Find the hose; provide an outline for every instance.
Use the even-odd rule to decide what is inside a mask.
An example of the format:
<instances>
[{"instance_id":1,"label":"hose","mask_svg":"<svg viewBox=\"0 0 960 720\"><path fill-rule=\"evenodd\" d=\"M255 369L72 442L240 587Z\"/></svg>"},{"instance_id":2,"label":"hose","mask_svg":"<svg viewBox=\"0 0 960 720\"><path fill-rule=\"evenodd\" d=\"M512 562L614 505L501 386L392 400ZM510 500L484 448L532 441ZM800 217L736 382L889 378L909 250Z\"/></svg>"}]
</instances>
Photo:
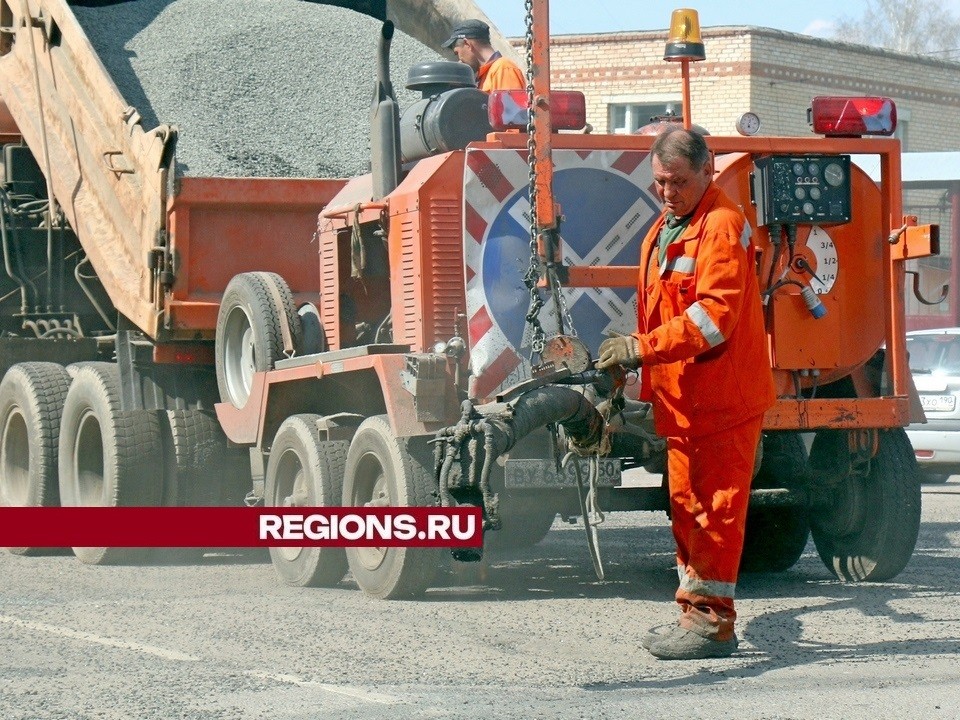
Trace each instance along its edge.
<instances>
[{"instance_id":1,"label":"hose","mask_svg":"<svg viewBox=\"0 0 960 720\"><path fill-rule=\"evenodd\" d=\"M490 485L490 476L494 462L534 430L552 424L563 426L573 451L583 455L596 451L603 440L605 423L602 414L582 393L571 388L550 385L531 390L512 403L500 405L486 415L478 413L470 401L463 402L460 422L440 431L436 436L435 467L438 476L441 505L454 507L457 503L451 492L453 468L458 456L463 461L468 459L469 484L480 489L490 527L499 527L498 500ZM484 456L480 461L480 447Z\"/></svg>"}]
</instances>

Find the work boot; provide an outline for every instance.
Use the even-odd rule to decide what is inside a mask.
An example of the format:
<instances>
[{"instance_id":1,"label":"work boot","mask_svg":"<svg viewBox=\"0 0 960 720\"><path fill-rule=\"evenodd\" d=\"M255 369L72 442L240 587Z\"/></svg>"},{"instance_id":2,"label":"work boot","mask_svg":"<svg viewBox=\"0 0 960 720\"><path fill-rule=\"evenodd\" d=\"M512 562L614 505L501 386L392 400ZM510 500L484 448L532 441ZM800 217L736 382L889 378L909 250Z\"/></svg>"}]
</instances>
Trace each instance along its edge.
<instances>
[{"instance_id":1,"label":"work boot","mask_svg":"<svg viewBox=\"0 0 960 720\"><path fill-rule=\"evenodd\" d=\"M658 640L666 637L672 629L678 626L674 623L672 624L664 624L650 629L644 636L641 641L641 645L644 649L649 650L652 644Z\"/></svg>"},{"instance_id":2,"label":"work boot","mask_svg":"<svg viewBox=\"0 0 960 720\"><path fill-rule=\"evenodd\" d=\"M651 654L660 659L669 660L685 660L728 657L738 648L738 641L735 635L728 640L721 641L706 637L688 629L676 626L668 633L653 641L648 648Z\"/></svg>"}]
</instances>

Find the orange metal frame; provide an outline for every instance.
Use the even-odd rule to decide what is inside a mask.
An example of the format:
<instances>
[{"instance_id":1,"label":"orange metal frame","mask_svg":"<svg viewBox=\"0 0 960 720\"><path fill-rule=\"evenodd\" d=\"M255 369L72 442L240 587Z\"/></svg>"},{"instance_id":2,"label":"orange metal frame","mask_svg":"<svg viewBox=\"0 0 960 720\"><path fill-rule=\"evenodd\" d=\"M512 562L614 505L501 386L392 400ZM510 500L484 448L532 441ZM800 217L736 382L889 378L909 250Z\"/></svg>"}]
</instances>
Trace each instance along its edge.
<instances>
[{"instance_id":1,"label":"orange metal frame","mask_svg":"<svg viewBox=\"0 0 960 720\"><path fill-rule=\"evenodd\" d=\"M901 259L923 253L924 230L919 228L897 235L895 243L883 243L884 333L888 371L891 382L890 395L882 398L801 400L781 399L767 415L764 426L768 429L805 429L819 427L895 427L910 423L910 394L915 392L910 384L905 345L904 267ZM903 225L901 188L900 141L888 138L822 138L729 137L709 136L706 141L714 154L744 153L754 156L777 154L861 154L878 155L881 160L881 234L884 239ZM582 135L560 134L550 137L551 149L604 150L649 150L655 137L646 135ZM569 268L568 287L635 287L639 267L573 267ZM507 133L496 133L489 136L485 148L526 148L526 136Z\"/></svg>"},{"instance_id":2,"label":"orange metal frame","mask_svg":"<svg viewBox=\"0 0 960 720\"><path fill-rule=\"evenodd\" d=\"M396 434L401 437L437 431L448 425L450 421L429 423L418 422L414 396L401 385L401 372L406 366L405 354L392 354L366 355L338 360L318 361L305 365L255 373L252 382L251 392L246 405L238 409L230 403L217 403L215 409L220 423L229 440L239 445L267 446L283 419L297 410L288 411L277 398L279 388L300 381L322 382L326 378L334 376L348 377L364 371L375 372L383 392L385 411ZM446 411L451 421L457 417L458 411L457 401L452 392L447 396Z\"/></svg>"}]
</instances>

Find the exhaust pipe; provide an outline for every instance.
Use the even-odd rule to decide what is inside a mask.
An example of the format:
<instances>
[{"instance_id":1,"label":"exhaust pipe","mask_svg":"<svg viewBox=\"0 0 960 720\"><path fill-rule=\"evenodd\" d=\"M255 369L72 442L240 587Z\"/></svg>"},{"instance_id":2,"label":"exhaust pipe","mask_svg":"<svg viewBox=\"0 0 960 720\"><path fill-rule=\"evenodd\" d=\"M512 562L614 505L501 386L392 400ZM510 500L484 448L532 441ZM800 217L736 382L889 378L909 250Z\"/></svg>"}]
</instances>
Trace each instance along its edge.
<instances>
[{"instance_id":1,"label":"exhaust pipe","mask_svg":"<svg viewBox=\"0 0 960 720\"><path fill-rule=\"evenodd\" d=\"M400 174L400 141L399 110L390 78L389 67L390 46L394 32L394 24L387 20L382 27L378 45L377 66L377 78L370 116L371 138L371 166L374 201L384 198L398 186Z\"/></svg>"}]
</instances>

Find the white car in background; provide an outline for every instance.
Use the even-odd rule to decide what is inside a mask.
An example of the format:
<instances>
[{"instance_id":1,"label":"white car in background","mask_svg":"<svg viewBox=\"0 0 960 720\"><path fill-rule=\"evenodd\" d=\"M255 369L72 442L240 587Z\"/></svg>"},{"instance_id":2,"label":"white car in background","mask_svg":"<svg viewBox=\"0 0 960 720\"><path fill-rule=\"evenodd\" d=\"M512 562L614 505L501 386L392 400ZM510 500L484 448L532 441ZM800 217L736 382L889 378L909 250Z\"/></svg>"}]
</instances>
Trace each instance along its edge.
<instances>
[{"instance_id":1,"label":"white car in background","mask_svg":"<svg viewBox=\"0 0 960 720\"><path fill-rule=\"evenodd\" d=\"M913 446L917 460L928 482L945 482L952 474L960 473L960 375L960 328L955 327L908 332L906 338L906 346L909 357L909 366L927 418L927 424L914 423L908 426L906 432Z\"/></svg>"}]
</instances>

